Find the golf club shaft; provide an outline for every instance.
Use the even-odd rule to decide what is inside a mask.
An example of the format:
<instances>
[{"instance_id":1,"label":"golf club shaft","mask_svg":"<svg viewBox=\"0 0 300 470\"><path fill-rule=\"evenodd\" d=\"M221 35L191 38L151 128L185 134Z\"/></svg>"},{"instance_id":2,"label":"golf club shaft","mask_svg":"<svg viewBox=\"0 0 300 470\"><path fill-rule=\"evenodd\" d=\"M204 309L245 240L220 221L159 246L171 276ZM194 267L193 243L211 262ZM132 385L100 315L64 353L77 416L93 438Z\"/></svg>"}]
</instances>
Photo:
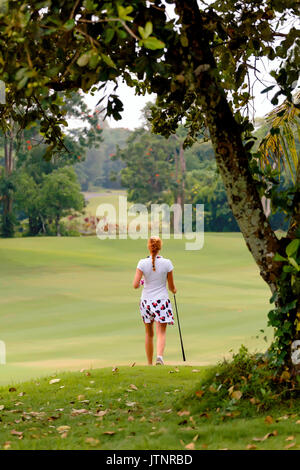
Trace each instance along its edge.
<instances>
[{"instance_id":1,"label":"golf club shaft","mask_svg":"<svg viewBox=\"0 0 300 470\"><path fill-rule=\"evenodd\" d=\"M181 347L182 351L183 361L186 361L186 359L183 344L182 338L180 325L178 312L176 298L174 293L174 298L175 306L177 317L179 333L180 337Z\"/></svg>"}]
</instances>

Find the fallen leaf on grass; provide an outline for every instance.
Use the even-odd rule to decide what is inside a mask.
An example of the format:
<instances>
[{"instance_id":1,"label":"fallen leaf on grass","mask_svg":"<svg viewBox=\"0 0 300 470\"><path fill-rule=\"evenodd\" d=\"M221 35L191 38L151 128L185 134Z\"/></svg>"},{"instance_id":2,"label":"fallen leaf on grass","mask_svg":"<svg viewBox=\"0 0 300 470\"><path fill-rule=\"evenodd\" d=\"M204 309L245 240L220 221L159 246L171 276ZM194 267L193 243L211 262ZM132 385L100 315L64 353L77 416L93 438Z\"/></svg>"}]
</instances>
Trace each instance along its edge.
<instances>
[{"instance_id":1,"label":"fallen leaf on grass","mask_svg":"<svg viewBox=\"0 0 300 470\"><path fill-rule=\"evenodd\" d=\"M287 371L285 371L281 374L280 379L282 381L288 381L290 378L290 373Z\"/></svg>"},{"instance_id":2,"label":"fallen leaf on grass","mask_svg":"<svg viewBox=\"0 0 300 470\"><path fill-rule=\"evenodd\" d=\"M100 443L99 439L96 439L92 437L89 437L85 439L85 442L90 445L92 446L96 446Z\"/></svg>"},{"instance_id":3,"label":"fallen leaf on grass","mask_svg":"<svg viewBox=\"0 0 300 470\"><path fill-rule=\"evenodd\" d=\"M130 383L129 388L133 390L138 390L138 387L136 385L132 384L131 385Z\"/></svg>"},{"instance_id":4,"label":"fallen leaf on grass","mask_svg":"<svg viewBox=\"0 0 300 470\"><path fill-rule=\"evenodd\" d=\"M115 433L115 431L106 431L102 434L109 435L114 435Z\"/></svg>"},{"instance_id":5,"label":"fallen leaf on grass","mask_svg":"<svg viewBox=\"0 0 300 470\"><path fill-rule=\"evenodd\" d=\"M140 418L140 422L145 422L146 421L146 417L144 416Z\"/></svg>"},{"instance_id":6,"label":"fallen leaf on grass","mask_svg":"<svg viewBox=\"0 0 300 470\"><path fill-rule=\"evenodd\" d=\"M198 434L194 436L193 441L196 442L198 440L199 436L199 434Z\"/></svg>"},{"instance_id":7,"label":"fallen leaf on grass","mask_svg":"<svg viewBox=\"0 0 300 470\"><path fill-rule=\"evenodd\" d=\"M136 405L136 402L126 402L126 406L133 407Z\"/></svg>"},{"instance_id":8,"label":"fallen leaf on grass","mask_svg":"<svg viewBox=\"0 0 300 470\"><path fill-rule=\"evenodd\" d=\"M231 394L231 398L238 400L240 400L240 399L242 396L242 392L238 390L236 391L235 391Z\"/></svg>"},{"instance_id":9,"label":"fallen leaf on grass","mask_svg":"<svg viewBox=\"0 0 300 470\"><path fill-rule=\"evenodd\" d=\"M0 405L0 411L1 411L6 407L4 405Z\"/></svg>"},{"instance_id":10,"label":"fallen leaf on grass","mask_svg":"<svg viewBox=\"0 0 300 470\"><path fill-rule=\"evenodd\" d=\"M71 428L70 426L66 425L61 425L63 426L59 426L57 429L58 432L61 433L69 431Z\"/></svg>"},{"instance_id":11,"label":"fallen leaf on grass","mask_svg":"<svg viewBox=\"0 0 300 470\"><path fill-rule=\"evenodd\" d=\"M272 432L268 433L264 436L261 438L255 437L251 440L256 441L264 441L270 437L275 436L279 433L275 430Z\"/></svg>"},{"instance_id":12,"label":"fallen leaf on grass","mask_svg":"<svg viewBox=\"0 0 300 470\"><path fill-rule=\"evenodd\" d=\"M134 421L134 417L133 416L129 416L128 419L128 421ZM141 421L141 420L140 419L140 421Z\"/></svg>"},{"instance_id":13,"label":"fallen leaf on grass","mask_svg":"<svg viewBox=\"0 0 300 470\"><path fill-rule=\"evenodd\" d=\"M290 436L289 436L284 440L288 441L291 441L295 439L296 438L292 435Z\"/></svg>"},{"instance_id":14,"label":"fallen leaf on grass","mask_svg":"<svg viewBox=\"0 0 300 470\"><path fill-rule=\"evenodd\" d=\"M240 411L234 411L232 412L228 412L224 415L227 417L234 418L240 415ZM221 417L224 418L224 417L225 416Z\"/></svg>"},{"instance_id":15,"label":"fallen leaf on grass","mask_svg":"<svg viewBox=\"0 0 300 470\"><path fill-rule=\"evenodd\" d=\"M186 449L191 450L195 450L195 443L193 442L190 443L185 446Z\"/></svg>"},{"instance_id":16,"label":"fallen leaf on grass","mask_svg":"<svg viewBox=\"0 0 300 470\"><path fill-rule=\"evenodd\" d=\"M88 413L88 410L86 409L73 409L71 413L71 416L77 416L79 415Z\"/></svg>"},{"instance_id":17,"label":"fallen leaf on grass","mask_svg":"<svg viewBox=\"0 0 300 470\"><path fill-rule=\"evenodd\" d=\"M65 432L61 434L61 437L62 439L67 438L68 434L68 432Z\"/></svg>"},{"instance_id":18,"label":"fallen leaf on grass","mask_svg":"<svg viewBox=\"0 0 300 470\"><path fill-rule=\"evenodd\" d=\"M84 400L85 399L85 395L78 395L77 398L78 401Z\"/></svg>"},{"instance_id":19,"label":"fallen leaf on grass","mask_svg":"<svg viewBox=\"0 0 300 470\"><path fill-rule=\"evenodd\" d=\"M251 399L249 400L252 405L253 403L253 405L258 403L258 401L254 396L253 398L249 398Z\"/></svg>"},{"instance_id":20,"label":"fallen leaf on grass","mask_svg":"<svg viewBox=\"0 0 300 470\"><path fill-rule=\"evenodd\" d=\"M195 392L195 395L200 398L204 395L204 391L203 390L199 390Z\"/></svg>"},{"instance_id":21,"label":"fallen leaf on grass","mask_svg":"<svg viewBox=\"0 0 300 470\"><path fill-rule=\"evenodd\" d=\"M289 444L285 446L285 449L288 449L293 447L297 444L295 442L290 444Z\"/></svg>"},{"instance_id":22,"label":"fallen leaf on grass","mask_svg":"<svg viewBox=\"0 0 300 470\"><path fill-rule=\"evenodd\" d=\"M276 419L276 422L283 420L285 420L289 419L289 416L287 415L283 415L285 416L282 416Z\"/></svg>"},{"instance_id":23,"label":"fallen leaf on grass","mask_svg":"<svg viewBox=\"0 0 300 470\"><path fill-rule=\"evenodd\" d=\"M199 372L201 371L197 369L193 369L192 372L195 373Z\"/></svg>"},{"instance_id":24,"label":"fallen leaf on grass","mask_svg":"<svg viewBox=\"0 0 300 470\"><path fill-rule=\"evenodd\" d=\"M59 383L61 379L51 379L49 382L49 384L52 384Z\"/></svg>"},{"instance_id":25,"label":"fallen leaf on grass","mask_svg":"<svg viewBox=\"0 0 300 470\"><path fill-rule=\"evenodd\" d=\"M177 414L179 416L186 416L190 415L190 411L186 410L181 410L183 411L178 411Z\"/></svg>"},{"instance_id":26,"label":"fallen leaf on grass","mask_svg":"<svg viewBox=\"0 0 300 470\"><path fill-rule=\"evenodd\" d=\"M3 449L6 450L10 449L11 447L11 441L6 441L3 446Z\"/></svg>"},{"instance_id":27,"label":"fallen leaf on grass","mask_svg":"<svg viewBox=\"0 0 300 470\"><path fill-rule=\"evenodd\" d=\"M49 421L53 421L59 419L61 416L61 414L57 414L59 415L53 415L48 417L47 420Z\"/></svg>"},{"instance_id":28,"label":"fallen leaf on grass","mask_svg":"<svg viewBox=\"0 0 300 470\"><path fill-rule=\"evenodd\" d=\"M24 435L23 437L23 432L14 430L11 430L10 434L13 435L18 436L19 439L23 439Z\"/></svg>"},{"instance_id":29,"label":"fallen leaf on grass","mask_svg":"<svg viewBox=\"0 0 300 470\"><path fill-rule=\"evenodd\" d=\"M194 420L193 416L190 416L189 420L191 421L194 426L196 424Z\"/></svg>"},{"instance_id":30,"label":"fallen leaf on grass","mask_svg":"<svg viewBox=\"0 0 300 470\"><path fill-rule=\"evenodd\" d=\"M242 392L239 390L235 390L234 392L234 386L231 386L228 390L228 392L231 397L232 398L238 400L242 397Z\"/></svg>"},{"instance_id":31,"label":"fallen leaf on grass","mask_svg":"<svg viewBox=\"0 0 300 470\"><path fill-rule=\"evenodd\" d=\"M248 444L246 447L247 450L254 450L258 447L256 445L252 444Z\"/></svg>"},{"instance_id":32,"label":"fallen leaf on grass","mask_svg":"<svg viewBox=\"0 0 300 470\"><path fill-rule=\"evenodd\" d=\"M265 420L264 420L266 424L272 424L273 422L273 418L270 416L266 416Z\"/></svg>"},{"instance_id":33,"label":"fallen leaf on grass","mask_svg":"<svg viewBox=\"0 0 300 470\"><path fill-rule=\"evenodd\" d=\"M14 387L10 387L9 390L9 392L16 392L16 388Z\"/></svg>"},{"instance_id":34,"label":"fallen leaf on grass","mask_svg":"<svg viewBox=\"0 0 300 470\"><path fill-rule=\"evenodd\" d=\"M107 414L108 412L108 410L101 410L97 411L94 415L94 416L101 417Z\"/></svg>"},{"instance_id":35,"label":"fallen leaf on grass","mask_svg":"<svg viewBox=\"0 0 300 470\"><path fill-rule=\"evenodd\" d=\"M295 424L300 424L300 420L297 420Z\"/></svg>"}]
</instances>

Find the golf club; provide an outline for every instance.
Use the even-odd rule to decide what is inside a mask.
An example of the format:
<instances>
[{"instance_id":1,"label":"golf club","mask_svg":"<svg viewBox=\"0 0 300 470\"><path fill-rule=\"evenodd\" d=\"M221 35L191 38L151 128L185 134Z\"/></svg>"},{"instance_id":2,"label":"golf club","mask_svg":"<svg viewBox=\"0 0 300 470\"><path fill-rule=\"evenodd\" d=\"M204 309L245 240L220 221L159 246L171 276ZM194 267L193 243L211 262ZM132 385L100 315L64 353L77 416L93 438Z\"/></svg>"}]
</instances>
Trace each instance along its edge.
<instances>
[{"instance_id":1,"label":"golf club","mask_svg":"<svg viewBox=\"0 0 300 470\"><path fill-rule=\"evenodd\" d=\"M180 325L178 312L176 298L174 293L174 299L176 311L177 318L178 324L179 333L180 337L181 347L182 351L183 361L186 361L186 359L183 344L182 338Z\"/></svg>"}]
</instances>

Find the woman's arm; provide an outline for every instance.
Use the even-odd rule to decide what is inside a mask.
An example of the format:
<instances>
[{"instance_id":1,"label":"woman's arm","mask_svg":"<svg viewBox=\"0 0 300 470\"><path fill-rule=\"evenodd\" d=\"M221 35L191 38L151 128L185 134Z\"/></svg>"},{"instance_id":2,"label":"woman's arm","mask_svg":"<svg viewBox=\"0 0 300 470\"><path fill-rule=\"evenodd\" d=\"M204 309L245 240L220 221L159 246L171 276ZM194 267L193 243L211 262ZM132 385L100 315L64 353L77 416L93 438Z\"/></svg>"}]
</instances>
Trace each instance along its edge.
<instances>
[{"instance_id":1,"label":"woman's arm","mask_svg":"<svg viewBox=\"0 0 300 470\"><path fill-rule=\"evenodd\" d=\"M169 290L174 294L176 294L177 290L174 283L173 274L173 270L169 272L168 271L167 277Z\"/></svg>"},{"instance_id":2,"label":"woman's arm","mask_svg":"<svg viewBox=\"0 0 300 470\"><path fill-rule=\"evenodd\" d=\"M137 267L136 272L133 282L133 286L136 290L140 285L140 281L143 275L143 272L139 269Z\"/></svg>"}]
</instances>

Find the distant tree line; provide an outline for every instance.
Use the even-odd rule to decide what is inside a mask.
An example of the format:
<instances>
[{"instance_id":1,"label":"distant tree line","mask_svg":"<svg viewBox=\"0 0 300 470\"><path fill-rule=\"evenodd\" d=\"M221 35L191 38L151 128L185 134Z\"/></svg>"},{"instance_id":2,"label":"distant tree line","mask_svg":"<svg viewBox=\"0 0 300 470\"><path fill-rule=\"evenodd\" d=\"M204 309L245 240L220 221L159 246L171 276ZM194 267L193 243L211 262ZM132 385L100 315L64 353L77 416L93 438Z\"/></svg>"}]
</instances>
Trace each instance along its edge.
<instances>
[{"instance_id":1,"label":"distant tree line","mask_svg":"<svg viewBox=\"0 0 300 470\"><path fill-rule=\"evenodd\" d=\"M183 126L179 127L176 134L167 139L151 132L150 124L148 120L149 104L143 109L144 121L142 127L133 131L123 128L110 128L107 122L102 120L98 111L91 113L79 94L74 93L66 100L65 111L65 118L81 119L83 127L70 130L65 137L64 142L65 149L44 159L46 145L38 135L39 123L19 133L17 122L10 120L7 133L0 135L0 234L5 237L12 237L16 231L30 236L43 235L73 235L73 231L67 230L61 220L65 216L71 215L75 217L84 211L85 203L82 191L99 191L103 188L112 189L126 189L129 202L145 203L149 206L153 203L178 203L183 207L184 203L204 204L205 216L205 230L219 232L240 231L228 203L224 185L218 172L211 143L208 135L202 135L192 147L183 148L186 131ZM288 227L282 210L272 213L269 200L265 200L264 204L267 215L273 228L284 230ZM262 118L255 133L259 141L269 133L270 125ZM288 184L288 171L278 185L278 190L283 191ZM296 152L300 150L299 140L296 140ZM25 230L22 221L27 221ZM58 100L64 98L58 95Z\"/></svg>"}]
</instances>

